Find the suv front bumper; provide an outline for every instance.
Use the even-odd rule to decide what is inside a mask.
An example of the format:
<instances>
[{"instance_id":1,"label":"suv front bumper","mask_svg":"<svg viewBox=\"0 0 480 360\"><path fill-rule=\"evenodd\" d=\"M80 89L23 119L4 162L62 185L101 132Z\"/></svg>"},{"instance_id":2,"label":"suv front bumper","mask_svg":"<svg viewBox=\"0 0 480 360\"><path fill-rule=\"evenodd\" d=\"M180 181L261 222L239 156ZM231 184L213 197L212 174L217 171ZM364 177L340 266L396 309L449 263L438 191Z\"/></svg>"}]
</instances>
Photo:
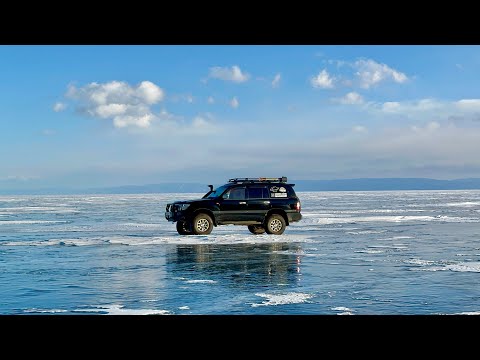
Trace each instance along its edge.
<instances>
[{"instance_id":1,"label":"suv front bumper","mask_svg":"<svg viewBox=\"0 0 480 360\"><path fill-rule=\"evenodd\" d=\"M181 221L185 221L186 217L183 211L178 211L178 210L175 205L169 203L166 207L165 216L166 220L172 222Z\"/></svg>"}]
</instances>

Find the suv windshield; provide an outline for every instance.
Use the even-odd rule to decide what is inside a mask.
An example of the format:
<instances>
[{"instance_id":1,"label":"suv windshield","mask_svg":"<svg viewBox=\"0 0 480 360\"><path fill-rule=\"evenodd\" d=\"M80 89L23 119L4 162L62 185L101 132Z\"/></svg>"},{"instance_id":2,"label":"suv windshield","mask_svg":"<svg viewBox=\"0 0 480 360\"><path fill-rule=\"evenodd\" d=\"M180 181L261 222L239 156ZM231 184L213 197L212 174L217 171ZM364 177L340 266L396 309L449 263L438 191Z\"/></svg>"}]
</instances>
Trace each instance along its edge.
<instances>
[{"instance_id":1,"label":"suv windshield","mask_svg":"<svg viewBox=\"0 0 480 360\"><path fill-rule=\"evenodd\" d=\"M221 195L221 194L229 187L224 185L216 189L209 194L206 198L215 198Z\"/></svg>"}]
</instances>

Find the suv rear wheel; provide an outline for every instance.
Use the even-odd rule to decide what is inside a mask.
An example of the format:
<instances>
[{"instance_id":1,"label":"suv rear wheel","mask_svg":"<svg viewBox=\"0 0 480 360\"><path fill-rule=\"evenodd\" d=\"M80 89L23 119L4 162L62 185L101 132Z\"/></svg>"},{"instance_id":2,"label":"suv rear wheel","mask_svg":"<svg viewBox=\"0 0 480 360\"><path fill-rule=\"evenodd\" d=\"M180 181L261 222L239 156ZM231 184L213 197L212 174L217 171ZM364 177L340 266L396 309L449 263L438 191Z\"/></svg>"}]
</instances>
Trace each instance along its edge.
<instances>
[{"instance_id":1,"label":"suv rear wheel","mask_svg":"<svg viewBox=\"0 0 480 360\"><path fill-rule=\"evenodd\" d=\"M261 234L265 233L265 228L263 226L259 225L248 225L248 227L249 231L253 234Z\"/></svg>"},{"instance_id":2,"label":"suv rear wheel","mask_svg":"<svg viewBox=\"0 0 480 360\"><path fill-rule=\"evenodd\" d=\"M177 232L181 235L190 235L193 233L188 229L188 225L186 222L182 221L177 221L176 226Z\"/></svg>"},{"instance_id":3,"label":"suv rear wheel","mask_svg":"<svg viewBox=\"0 0 480 360\"><path fill-rule=\"evenodd\" d=\"M277 214L272 214L267 220L265 229L268 234L280 235L281 234L285 231L286 225L285 219L281 215Z\"/></svg>"},{"instance_id":4,"label":"suv rear wheel","mask_svg":"<svg viewBox=\"0 0 480 360\"><path fill-rule=\"evenodd\" d=\"M192 228L193 228L193 233L197 235L206 235L210 234L213 228L213 222L210 216L204 213L201 213L194 217Z\"/></svg>"}]
</instances>

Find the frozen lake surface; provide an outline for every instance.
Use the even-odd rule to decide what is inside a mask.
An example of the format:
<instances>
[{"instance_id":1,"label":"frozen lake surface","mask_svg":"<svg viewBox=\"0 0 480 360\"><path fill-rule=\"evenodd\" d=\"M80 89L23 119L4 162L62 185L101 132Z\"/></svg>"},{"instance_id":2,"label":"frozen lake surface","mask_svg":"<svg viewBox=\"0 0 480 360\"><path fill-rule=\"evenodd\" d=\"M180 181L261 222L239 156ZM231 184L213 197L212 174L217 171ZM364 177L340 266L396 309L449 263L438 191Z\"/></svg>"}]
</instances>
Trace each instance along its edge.
<instances>
[{"instance_id":1,"label":"frozen lake surface","mask_svg":"<svg viewBox=\"0 0 480 360\"><path fill-rule=\"evenodd\" d=\"M480 190L462 191L307 192L298 192L302 204L303 220L288 227L283 236L251 235L245 226L220 226L207 236L181 236L164 217L165 203L175 200L199 198L202 194L91 195L59 196L0 196L0 314L284 314L480 314Z\"/></svg>"}]
</instances>

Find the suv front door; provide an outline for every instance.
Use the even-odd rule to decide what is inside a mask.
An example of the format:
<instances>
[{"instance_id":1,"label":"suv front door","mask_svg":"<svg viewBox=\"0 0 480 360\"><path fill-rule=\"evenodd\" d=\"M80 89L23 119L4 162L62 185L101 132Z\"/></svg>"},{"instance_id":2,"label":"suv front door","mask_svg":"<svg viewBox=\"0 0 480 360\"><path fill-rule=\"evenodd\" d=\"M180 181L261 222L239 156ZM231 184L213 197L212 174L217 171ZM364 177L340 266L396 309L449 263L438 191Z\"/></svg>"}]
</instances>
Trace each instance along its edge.
<instances>
[{"instance_id":1,"label":"suv front door","mask_svg":"<svg viewBox=\"0 0 480 360\"><path fill-rule=\"evenodd\" d=\"M246 187L242 186L243 187L233 187L224 193L219 201L219 205L220 211L217 217L217 222L226 224L234 222L246 221L245 216L247 212Z\"/></svg>"}]
</instances>

